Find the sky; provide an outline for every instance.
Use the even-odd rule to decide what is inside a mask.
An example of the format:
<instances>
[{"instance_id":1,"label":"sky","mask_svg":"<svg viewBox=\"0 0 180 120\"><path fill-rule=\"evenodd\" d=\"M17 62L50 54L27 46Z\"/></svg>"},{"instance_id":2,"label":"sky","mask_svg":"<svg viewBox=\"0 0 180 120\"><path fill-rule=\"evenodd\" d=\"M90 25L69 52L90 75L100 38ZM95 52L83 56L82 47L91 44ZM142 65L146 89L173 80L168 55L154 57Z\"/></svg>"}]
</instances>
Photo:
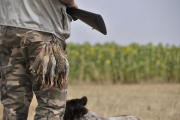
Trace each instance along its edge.
<instances>
[{"instance_id":1,"label":"sky","mask_svg":"<svg viewBox=\"0 0 180 120\"><path fill-rule=\"evenodd\" d=\"M105 22L107 30L107 35L104 35L95 30L91 30L93 29L87 25L79 20L71 23L71 37L66 42L81 43L88 42L92 44L98 43L113 42L117 43L121 45L128 45L132 43L137 43L143 45L151 42L155 45L160 43L173 45L180 46L180 0L75 0L79 8L88 11L99 14L102 16Z\"/></svg>"}]
</instances>

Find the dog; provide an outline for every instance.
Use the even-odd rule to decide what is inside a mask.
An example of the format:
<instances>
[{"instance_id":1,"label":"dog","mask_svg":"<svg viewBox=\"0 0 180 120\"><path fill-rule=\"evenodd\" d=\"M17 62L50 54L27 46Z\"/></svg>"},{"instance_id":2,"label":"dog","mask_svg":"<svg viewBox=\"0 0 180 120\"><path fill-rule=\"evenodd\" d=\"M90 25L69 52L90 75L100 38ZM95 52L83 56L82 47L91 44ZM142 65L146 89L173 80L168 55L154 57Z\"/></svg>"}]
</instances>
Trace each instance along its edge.
<instances>
[{"instance_id":1,"label":"dog","mask_svg":"<svg viewBox=\"0 0 180 120\"><path fill-rule=\"evenodd\" d=\"M89 111L86 107L87 102L88 100L86 96L83 97L79 99L78 98L76 99L67 100L66 104L66 108L64 118L64 120L140 120L140 119L134 116L124 115L116 117L108 118L107 118L100 116L93 112Z\"/></svg>"}]
</instances>

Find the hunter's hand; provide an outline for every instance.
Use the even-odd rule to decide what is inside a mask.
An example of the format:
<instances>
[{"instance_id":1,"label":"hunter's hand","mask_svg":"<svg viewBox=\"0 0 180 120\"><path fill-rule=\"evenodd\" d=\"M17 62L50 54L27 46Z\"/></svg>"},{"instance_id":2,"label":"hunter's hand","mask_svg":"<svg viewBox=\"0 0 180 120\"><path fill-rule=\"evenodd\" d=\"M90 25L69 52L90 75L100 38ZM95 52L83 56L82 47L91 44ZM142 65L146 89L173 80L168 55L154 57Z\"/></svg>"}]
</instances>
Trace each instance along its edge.
<instances>
[{"instance_id":1,"label":"hunter's hand","mask_svg":"<svg viewBox=\"0 0 180 120\"><path fill-rule=\"evenodd\" d=\"M78 8L77 4L74 2L70 4L66 4L66 7L71 8Z\"/></svg>"}]
</instances>

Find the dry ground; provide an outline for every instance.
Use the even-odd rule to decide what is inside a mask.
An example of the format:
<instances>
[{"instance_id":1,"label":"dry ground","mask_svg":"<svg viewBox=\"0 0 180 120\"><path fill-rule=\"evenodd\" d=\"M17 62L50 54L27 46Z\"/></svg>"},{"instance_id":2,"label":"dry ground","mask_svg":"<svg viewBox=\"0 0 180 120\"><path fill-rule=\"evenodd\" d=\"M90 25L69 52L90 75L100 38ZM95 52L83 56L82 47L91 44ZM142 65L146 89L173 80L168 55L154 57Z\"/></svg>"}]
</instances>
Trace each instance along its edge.
<instances>
[{"instance_id":1,"label":"dry ground","mask_svg":"<svg viewBox=\"0 0 180 120\"><path fill-rule=\"evenodd\" d=\"M180 120L180 85L178 84L162 84L158 85L106 85L102 86L98 85L78 85L70 85L69 88L68 95L68 99L77 98L84 96L84 95L88 97L88 103L87 107L92 111L96 112L96 113L106 117L122 115L133 115L138 117L142 120ZM37 104L35 98L34 99L30 107L30 111L28 120L33 120L33 117L35 113L34 111ZM0 116L1 116L0 120L2 120L2 106L0 106Z\"/></svg>"}]
</instances>

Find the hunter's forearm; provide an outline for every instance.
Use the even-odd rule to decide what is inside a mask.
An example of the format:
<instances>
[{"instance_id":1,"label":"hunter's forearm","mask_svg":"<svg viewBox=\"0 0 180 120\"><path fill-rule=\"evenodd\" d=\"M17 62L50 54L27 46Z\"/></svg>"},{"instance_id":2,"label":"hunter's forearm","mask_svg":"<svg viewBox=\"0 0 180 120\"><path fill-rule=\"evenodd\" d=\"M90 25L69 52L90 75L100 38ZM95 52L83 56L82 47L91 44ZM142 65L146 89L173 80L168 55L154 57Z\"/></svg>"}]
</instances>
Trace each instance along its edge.
<instances>
[{"instance_id":1,"label":"hunter's forearm","mask_svg":"<svg viewBox=\"0 0 180 120\"><path fill-rule=\"evenodd\" d=\"M74 2L74 0L59 0L62 1L64 3L70 5L68 4L73 4Z\"/></svg>"}]
</instances>

